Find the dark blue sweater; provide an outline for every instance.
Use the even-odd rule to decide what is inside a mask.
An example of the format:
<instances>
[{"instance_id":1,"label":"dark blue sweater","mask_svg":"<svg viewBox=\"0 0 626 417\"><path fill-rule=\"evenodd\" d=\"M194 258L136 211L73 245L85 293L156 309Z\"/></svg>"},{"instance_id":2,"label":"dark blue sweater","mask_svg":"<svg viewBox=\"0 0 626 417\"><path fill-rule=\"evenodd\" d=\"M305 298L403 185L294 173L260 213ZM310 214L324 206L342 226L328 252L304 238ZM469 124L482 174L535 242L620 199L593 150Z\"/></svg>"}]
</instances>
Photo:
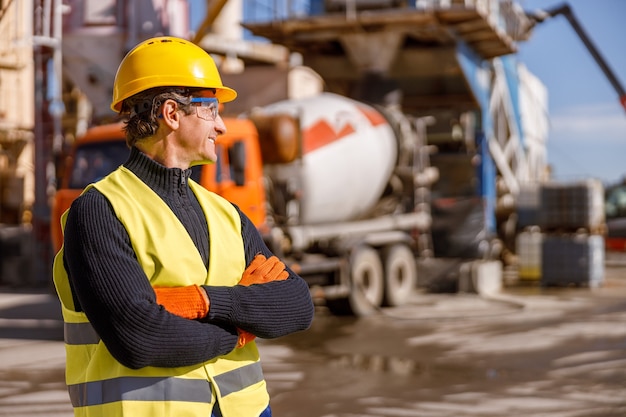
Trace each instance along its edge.
<instances>
[{"instance_id":1,"label":"dark blue sweater","mask_svg":"<svg viewBox=\"0 0 626 417\"><path fill-rule=\"evenodd\" d=\"M85 312L111 354L123 365L135 369L147 366L176 367L197 364L228 353L236 346L238 327L263 338L275 338L309 328L315 312L306 281L290 270L290 279L259 285L226 287L204 286L210 300L210 314L202 321L187 320L171 314L157 304L154 292L136 257L126 230L116 216L108 200L97 189L91 189L75 200L70 209L64 233L64 261L69 277L77 310ZM182 222L194 242L207 267L209 263L210 231L200 205L187 184L191 170L167 169L133 148L125 165L157 193ZM241 218L243 239L247 266L257 253L272 255L252 222L237 208Z\"/></svg>"}]
</instances>

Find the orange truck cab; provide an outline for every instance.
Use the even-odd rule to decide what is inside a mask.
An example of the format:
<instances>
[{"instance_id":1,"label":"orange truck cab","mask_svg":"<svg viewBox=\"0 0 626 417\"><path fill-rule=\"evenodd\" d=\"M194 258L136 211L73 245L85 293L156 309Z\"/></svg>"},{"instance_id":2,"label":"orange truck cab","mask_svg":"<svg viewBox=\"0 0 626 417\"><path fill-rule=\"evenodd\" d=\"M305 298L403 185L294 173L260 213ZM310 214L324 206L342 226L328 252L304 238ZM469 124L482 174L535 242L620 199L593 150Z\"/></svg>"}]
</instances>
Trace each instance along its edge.
<instances>
[{"instance_id":1,"label":"orange truck cab","mask_svg":"<svg viewBox=\"0 0 626 417\"><path fill-rule=\"evenodd\" d=\"M261 230L265 220L265 194L263 180L263 169L257 129L250 119L224 118L227 133L218 137L217 145L218 162L192 168L192 178L208 189L236 204L252 221ZM126 145L123 122L91 127L84 135L75 141L65 161L59 186L52 204L51 221L51 236L54 252L58 251L62 245L63 239L60 222L60 218L87 185L100 179L125 162L129 154L129 149Z\"/></svg>"}]
</instances>

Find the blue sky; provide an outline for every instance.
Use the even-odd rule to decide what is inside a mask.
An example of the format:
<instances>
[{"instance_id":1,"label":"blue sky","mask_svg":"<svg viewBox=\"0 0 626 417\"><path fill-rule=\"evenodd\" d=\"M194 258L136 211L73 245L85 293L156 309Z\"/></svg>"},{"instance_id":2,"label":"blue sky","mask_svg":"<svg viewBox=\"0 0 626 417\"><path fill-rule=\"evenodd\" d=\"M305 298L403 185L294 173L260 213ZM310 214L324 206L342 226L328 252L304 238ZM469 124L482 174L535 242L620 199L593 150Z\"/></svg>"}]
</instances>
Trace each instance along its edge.
<instances>
[{"instance_id":1,"label":"blue sky","mask_svg":"<svg viewBox=\"0 0 626 417\"><path fill-rule=\"evenodd\" d=\"M518 58L536 76L543 82L548 90L550 129L547 147L548 162L552 167L554 179L561 181L574 181L591 177L599 179L608 184L620 181L626 177L626 110L621 107L617 94L564 16L557 16L536 26L530 39L518 45ZM583 27L622 85L626 89L626 0L517 0L526 11L550 8L565 3L569 4ZM204 7L205 0L191 0L193 21L204 14L197 11Z\"/></svg>"},{"instance_id":2,"label":"blue sky","mask_svg":"<svg viewBox=\"0 0 626 417\"><path fill-rule=\"evenodd\" d=\"M550 129L547 149L549 162L552 166L554 179L566 181L592 177L610 183L622 180L626 175L626 110L620 106L618 95L563 15L557 16L537 26L529 40L518 45L518 58L536 76L544 83L548 90ZM523 0L519 2L526 11L549 8L564 3L569 4L581 24L624 88L626 87L626 1L622 0Z\"/></svg>"}]
</instances>

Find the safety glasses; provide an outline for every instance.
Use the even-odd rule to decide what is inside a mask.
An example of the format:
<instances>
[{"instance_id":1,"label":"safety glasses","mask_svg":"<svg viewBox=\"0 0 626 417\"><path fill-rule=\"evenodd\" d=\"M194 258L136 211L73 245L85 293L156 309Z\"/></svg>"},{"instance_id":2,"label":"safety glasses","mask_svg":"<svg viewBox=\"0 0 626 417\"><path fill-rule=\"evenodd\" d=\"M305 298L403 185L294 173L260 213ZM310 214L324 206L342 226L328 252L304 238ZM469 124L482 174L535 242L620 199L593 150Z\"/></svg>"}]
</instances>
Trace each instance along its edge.
<instances>
[{"instance_id":1,"label":"safety glasses","mask_svg":"<svg viewBox=\"0 0 626 417\"><path fill-rule=\"evenodd\" d=\"M219 115L218 109L219 103L217 98L209 97L193 97L190 102L190 104L196 106L196 113L199 118L206 120L211 120L215 121Z\"/></svg>"}]
</instances>

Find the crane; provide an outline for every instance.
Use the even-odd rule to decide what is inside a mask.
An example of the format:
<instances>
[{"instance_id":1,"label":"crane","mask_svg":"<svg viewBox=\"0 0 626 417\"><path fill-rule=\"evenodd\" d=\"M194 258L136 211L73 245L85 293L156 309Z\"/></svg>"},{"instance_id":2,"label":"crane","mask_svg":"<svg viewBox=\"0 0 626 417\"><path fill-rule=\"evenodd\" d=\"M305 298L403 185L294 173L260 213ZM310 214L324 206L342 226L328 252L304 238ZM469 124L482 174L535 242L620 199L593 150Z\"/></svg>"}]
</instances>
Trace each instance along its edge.
<instances>
[{"instance_id":1,"label":"crane","mask_svg":"<svg viewBox=\"0 0 626 417\"><path fill-rule=\"evenodd\" d=\"M527 14L533 26L560 15L564 16L572 27L605 75L617 93L622 106L626 111L626 90L608 64L582 26L571 8L569 4L563 3L552 8L528 13Z\"/></svg>"}]
</instances>

